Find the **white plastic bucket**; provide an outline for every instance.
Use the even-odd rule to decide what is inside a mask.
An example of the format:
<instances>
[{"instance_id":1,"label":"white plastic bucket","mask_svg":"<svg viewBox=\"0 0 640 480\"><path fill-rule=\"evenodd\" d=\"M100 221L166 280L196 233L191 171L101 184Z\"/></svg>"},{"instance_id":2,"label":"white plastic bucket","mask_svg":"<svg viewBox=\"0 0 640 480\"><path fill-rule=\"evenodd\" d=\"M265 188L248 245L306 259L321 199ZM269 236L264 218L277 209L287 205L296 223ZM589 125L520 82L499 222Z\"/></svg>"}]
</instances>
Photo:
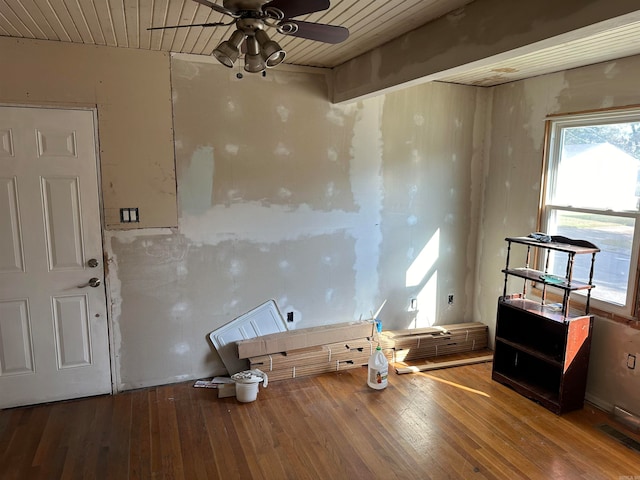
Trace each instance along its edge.
<instances>
[{"instance_id":1,"label":"white plastic bucket","mask_svg":"<svg viewBox=\"0 0 640 480\"><path fill-rule=\"evenodd\" d=\"M256 401L259 388L259 384L262 383L265 388L268 382L267 374L257 369L235 373L231 378L235 381L236 395L237 400L244 403Z\"/></svg>"},{"instance_id":2,"label":"white plastic bucket","mask_svg":"<svg viewBox=\"0 0 640 480\"><path fill-rule=\"evenodd\" d=\"M243 402L251 402L256 400L259 388L257 383L236 383L236 397L238 401Z\"/></svg>"}]
</instances>

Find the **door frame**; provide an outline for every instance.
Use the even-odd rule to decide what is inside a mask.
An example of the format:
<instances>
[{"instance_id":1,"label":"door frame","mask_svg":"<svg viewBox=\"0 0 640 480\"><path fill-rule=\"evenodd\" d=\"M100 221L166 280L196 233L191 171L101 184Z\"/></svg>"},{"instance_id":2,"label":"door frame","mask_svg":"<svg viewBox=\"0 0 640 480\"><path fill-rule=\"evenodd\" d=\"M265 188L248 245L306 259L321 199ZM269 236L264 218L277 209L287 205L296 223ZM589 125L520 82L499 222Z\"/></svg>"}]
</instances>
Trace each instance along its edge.
<instances>
[{"instance_id":1,"label":"door frame","mask_svg":"<svg viewBox=\"0 0 640 480\"><path fill-rule=\"evenodd\" d=\"M108 262L106 258L105 241L105 229L101 168L98 106L95 104L85 104L45 103L33 104L0 102L0 107L34 108L39 109L62 110L72 110L91 111L94 122L94 145L96 160L96 176L98 200L101 245L102 259L104 267L104 274L103 283L105 290L105 309L107 317L107 336L109 356L110 373L111 395L118 393L116 378L116 364L111 305L112 305L111 291L109 287L109 270L107 266Z\"/></svg>"}]
</instances>

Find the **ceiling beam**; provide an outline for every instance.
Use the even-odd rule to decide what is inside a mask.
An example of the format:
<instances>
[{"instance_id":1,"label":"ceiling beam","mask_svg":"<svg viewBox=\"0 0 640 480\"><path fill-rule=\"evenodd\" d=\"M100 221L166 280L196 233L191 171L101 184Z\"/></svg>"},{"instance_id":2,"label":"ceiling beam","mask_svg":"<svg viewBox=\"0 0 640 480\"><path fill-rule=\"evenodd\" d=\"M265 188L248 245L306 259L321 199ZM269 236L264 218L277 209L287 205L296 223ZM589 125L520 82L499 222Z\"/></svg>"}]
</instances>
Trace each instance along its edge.
<instances>
[{"instance_id":1,"label":"ceiling beam","mask_svg":"<svg viewBox=\"0 0 640 480\"><path fill-rule=\"evenodd\" d=\"M478 0L357 57L333 69L333 103L345 103L416 84L436 80L455 72L513 58L543 48L547 48L628 24L640 21L640 6L637 0L540 0L523 2L510 0Z\"/></svg>"}]
</instances>

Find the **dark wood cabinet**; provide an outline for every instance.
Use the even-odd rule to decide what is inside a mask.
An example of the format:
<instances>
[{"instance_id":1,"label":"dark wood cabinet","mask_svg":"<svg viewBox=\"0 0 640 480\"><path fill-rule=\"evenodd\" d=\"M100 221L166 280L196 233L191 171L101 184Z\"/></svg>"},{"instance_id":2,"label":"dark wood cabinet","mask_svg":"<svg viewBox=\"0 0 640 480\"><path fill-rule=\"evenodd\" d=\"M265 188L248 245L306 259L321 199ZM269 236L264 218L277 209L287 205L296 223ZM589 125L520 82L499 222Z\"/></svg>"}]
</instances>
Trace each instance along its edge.
<instances>
[{"instance_id":1,"label":"dark wood cabinet","mask_svg":"<svg viewBox=\"0 0 640 480\"><path fill-rule=\"evenodd\" d=\"M494 359L492 378L558 414L582 408L585 394L593 319L588 313L595 255L600 249L588 242L571 240L564 237L552 237L553 242L540 242L527 237L507 238L508 248L503 295L498 300ZM577 282L572 280L573 257L580 254L592 254L591 271L587 282ZM551 249L567 254L566 276L559 278L545 272L548 265L547 257ZM509 266L512 242L526 246L526 267L513 269ZM586 290L584 315L580 314L572 316L569 306L571 291ZM522 293L507 294L508 280L512 276L523 280ZM564 300L559 304L546 305L547 288L558 289ZM537 260L546 267L540 270L530 268L532 249L537 249L544 258ZM540 299L526 299L528 282L537 284L541 293Z\"/></svg>"}]
</instances>

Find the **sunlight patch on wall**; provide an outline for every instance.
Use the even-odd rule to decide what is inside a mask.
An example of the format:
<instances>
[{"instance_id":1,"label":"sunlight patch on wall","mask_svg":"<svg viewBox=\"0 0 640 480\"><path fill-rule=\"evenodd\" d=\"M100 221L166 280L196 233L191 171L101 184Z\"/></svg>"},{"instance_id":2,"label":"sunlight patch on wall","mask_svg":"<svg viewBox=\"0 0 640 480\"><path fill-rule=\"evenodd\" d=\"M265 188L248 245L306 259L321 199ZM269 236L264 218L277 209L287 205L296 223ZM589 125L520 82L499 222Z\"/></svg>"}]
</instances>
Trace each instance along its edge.
<instances>
[{"instance_id":1,"label":"sunlight patch on wall","mask_svg":"<svg viewBox=\"0 0 640 480\"><path fill-rule=\"evenodd\" d=\"M420 285L435 264L438 259L440 246L439 243L440 231L438 228L407 270L406 275L406 287L414 287Z\"/></svg>"},{"instance_id":2,"label":"sunlight patch on wall","mask_svg":"<svg viewBox=\"0 0 640 480\"><path fill-rule=\"evenodd\" d=\"M417 299L419 308L415 318L415 324L416 328L428 327L434 325L436 321L437 309L437 288L438 276L436 270L430 277L428 281L418 294Z\"/></svg>"}]
</instances>

